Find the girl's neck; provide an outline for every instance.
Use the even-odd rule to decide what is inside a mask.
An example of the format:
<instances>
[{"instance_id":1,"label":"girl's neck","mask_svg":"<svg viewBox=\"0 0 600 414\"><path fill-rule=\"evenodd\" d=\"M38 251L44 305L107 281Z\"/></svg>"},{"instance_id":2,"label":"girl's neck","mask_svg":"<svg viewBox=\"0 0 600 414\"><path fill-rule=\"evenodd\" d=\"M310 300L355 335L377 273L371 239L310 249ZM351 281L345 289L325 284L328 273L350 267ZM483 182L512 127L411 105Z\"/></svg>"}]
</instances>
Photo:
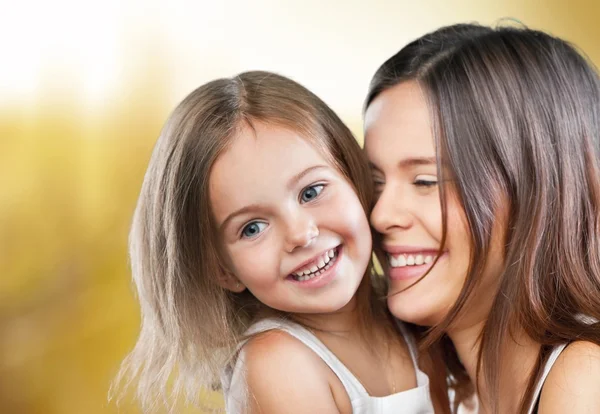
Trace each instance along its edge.
<instances>
[{"instance_id":1,"label":"girl's neck","mask_svg":"<svg viewBox=\"0 0 600 414\"><path fill-rule=\"evenodd\" d=\"M329 313L299 314L295 314L291 315L294 320L316 331L320 331L345 335L354 333L359 329L360 323L360 317L357 298L354 296L349 303L337 311Z\"/></svg>"},{"instance_id":2,"label":"girl's neck","mask_svg":"<svg viewBox=\"0 0 600 414\"><path fill-rule=\"evenodd\" d=\"M513 335L507 335L501 348L498 394L495 399L498 403L499 412L518 412L520 403L536 364L540 346L521 330ZM478 397L480 414L490 412L491 402L489 396L489 388L483 378L483 367L478 383L476 382L477 376L477 364L480 345L480 337L485 321L479 322L452 330L448 334L453 343L457 353L473 384L477 384L479 390Z\"/></svg>"}]
</instances>

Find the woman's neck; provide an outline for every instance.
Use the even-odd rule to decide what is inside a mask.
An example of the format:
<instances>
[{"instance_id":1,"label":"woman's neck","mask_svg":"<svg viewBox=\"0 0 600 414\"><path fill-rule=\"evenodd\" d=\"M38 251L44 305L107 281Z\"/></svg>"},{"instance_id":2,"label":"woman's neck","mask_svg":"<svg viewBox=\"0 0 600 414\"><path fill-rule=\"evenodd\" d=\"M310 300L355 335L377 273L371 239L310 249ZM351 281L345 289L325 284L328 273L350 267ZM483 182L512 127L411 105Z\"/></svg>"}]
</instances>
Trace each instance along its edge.
<instances>
[{"instance_id":1,"label":"woman's neck","mask_svg":"<svg viewBox=\"0 0 600 414\"><path fill-rule=\"evenodd\" d=\"M520 403L536 364L539 353L540 346L521 330L513 335L509 334L505 336L500 353L499 382L498 394L495 399L498 403L499 412L518 412ZM478 384L479 413L488 413L492 402L489 396L490 388L484 381L484 366L477 382L477 366L481 333L486 321L479 322L452 330L448 334L453 343L457 353L473 384Z\"/></svg>"}]
</instances>

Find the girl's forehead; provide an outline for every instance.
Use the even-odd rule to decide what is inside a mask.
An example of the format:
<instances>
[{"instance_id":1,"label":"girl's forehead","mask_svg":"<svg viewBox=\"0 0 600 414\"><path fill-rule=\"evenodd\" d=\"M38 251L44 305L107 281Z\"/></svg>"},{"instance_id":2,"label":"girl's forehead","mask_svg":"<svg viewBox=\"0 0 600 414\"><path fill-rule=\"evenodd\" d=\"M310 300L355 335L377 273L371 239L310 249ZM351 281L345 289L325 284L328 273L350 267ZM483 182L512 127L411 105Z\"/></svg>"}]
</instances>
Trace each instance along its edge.
<instances>
[{"instance_id":1,"label":"girl's forehead","mask_svg":"<svg viewBox=\"0 0 600 414\"><path fill-rule=\"evenodd\" d=\"M277 195L292 188L307 171L312 171L316 167L330 170L337 169L330 161L313 143L312 139L300 136L297 132L279 127L256 125L254 127L243 130L233 139L231 145L216 160L211 171L209 182L210 198L218 221L220 211L251 204L255 204L261 200L274 200Z\"/></svg>"},{"instance_id":2,"label":"girl's forehead","mask_svg":"<svg viewBox=\"0 0 600 414\"><path fill-rule=\"evenodd\" d=\"M310 160L319 159L333 167L337 164L327 145L326 140L320 132L306 132L305 128L300 127L295 128L279 124L259 122L253 122L242 126L232 138L226 150L217 158L215 165L219 163L226 164L245 165L249 172L261 171L272 166L281 165L283 160L294 161L293 165L302 164L303 159Z\"/></svg>"}]
</instances>

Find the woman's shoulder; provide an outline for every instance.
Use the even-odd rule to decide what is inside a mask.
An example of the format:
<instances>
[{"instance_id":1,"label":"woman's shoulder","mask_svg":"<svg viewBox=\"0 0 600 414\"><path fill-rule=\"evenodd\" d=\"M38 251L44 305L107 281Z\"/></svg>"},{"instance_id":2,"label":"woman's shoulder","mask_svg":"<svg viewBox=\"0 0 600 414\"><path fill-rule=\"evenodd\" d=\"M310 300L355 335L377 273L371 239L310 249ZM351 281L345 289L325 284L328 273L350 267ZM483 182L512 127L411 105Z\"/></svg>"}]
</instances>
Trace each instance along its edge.
<instances>
[{"instance_id":1,"label":"woman's shoulder","mask_svg":"<svg viewBox=\"0 0 600 414\"><path fill-rule=\"evenodd\" d=\"M575 413L584 412L594 412L600 405L600 345L587 341L576 341L571 343L561 352L549 373L544 385L540 398L539 413L544 414L571 412Z\"/></svg>"}]
</instances>

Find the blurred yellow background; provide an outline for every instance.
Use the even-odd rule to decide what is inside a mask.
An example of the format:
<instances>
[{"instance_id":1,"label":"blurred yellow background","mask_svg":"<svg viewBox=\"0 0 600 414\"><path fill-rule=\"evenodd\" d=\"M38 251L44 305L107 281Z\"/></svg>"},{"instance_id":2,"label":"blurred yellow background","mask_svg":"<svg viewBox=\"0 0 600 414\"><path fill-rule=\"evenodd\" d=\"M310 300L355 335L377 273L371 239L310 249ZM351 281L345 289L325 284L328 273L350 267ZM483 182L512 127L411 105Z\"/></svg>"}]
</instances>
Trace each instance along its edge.
<instances>
[{"instance_id":1,"label":"blurred yellow background","mask_svg":"<svg viewBox=\"0 0 600 414\"><path fill-rule=\"evenodd\" d=\"M130 283L126 246L129 224L151 149L169 112L190 91L206 81L253 69L271 70L294 78L322 97L361 136L361 105L371 76L379 64L412 39L442 25L460 22L496 23L509 16L529 26L552 32L575 43L595 62L600 64L600 4L596 1L512 1L442 0L415 2L396 0L374 2L306 0L290 2L272 0L238 1L113 1L96 2L58 1L21 1L1 6L0 43L0 403L0 413L89 414L110 412L137 413L133 404L125 404L119 409L107 401L107 390L121 360L135 342L140 318Z\"/></svg>"}]
</instances>

